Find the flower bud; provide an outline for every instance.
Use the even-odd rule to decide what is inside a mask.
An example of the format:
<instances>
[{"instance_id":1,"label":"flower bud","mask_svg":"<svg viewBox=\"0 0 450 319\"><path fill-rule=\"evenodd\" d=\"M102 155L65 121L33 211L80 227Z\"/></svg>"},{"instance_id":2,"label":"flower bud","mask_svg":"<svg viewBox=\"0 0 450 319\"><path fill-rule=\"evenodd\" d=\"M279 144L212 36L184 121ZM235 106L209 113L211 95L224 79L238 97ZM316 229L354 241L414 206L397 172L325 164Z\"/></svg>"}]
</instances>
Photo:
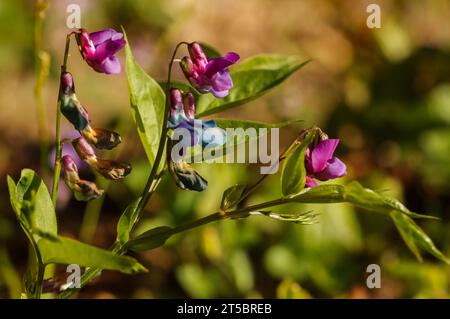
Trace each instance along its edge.
<instances>
[{"instance_id":1,"label":"flower bud","mask_svg":"<svg viewBox=\"0 0 450 319\"><path fill-rule=\"evenodd\" d=\"M94 165L97 160L97 158L94 150L90 144L83 137L79 137L79 138L72 140L72 144L79 157L84 161L90 165Z\"/></svg>"},{"instance_id":2,"label":"flower bud","mask_svg":"<svg viewBox=\"0 0 450 319\"><path fill-rule=\"evenodd\" d=\"M130 164L124 162L113 160L104 160L98 158L96 162L95 167L96 171L101 174L104 178L115 180L122 179L130 173L132 168Z\"/></svg>"},{"instance_id":3,"label":"flower bud","mask_svg":"<svg viewBox=\"0 0 450 319\"><path fill-rule=\"evenodd\" d=\"M66 184L74 193L75 199L82 201L87 201L98 198L102 195L104 191L100 189L98 189L95 183L79 179L78 169L74 161L69 155L64 155L61 160L63 173L63 177Z\"/></svg>"},{"instance_id":4,"label":"flower bud","mask_svg":"<svg viewBox=\"0 0 450 319\"><path fill-rule=\"evenodd\" d=\"M182 93L179 89L173 88L170 91L170 109L169 126L170 128L174 128L176 127L181 123L185 122L187 119L184 111L183 98Z\"/></svg>"},{"instance_id":5,"label":"flower bud","mask_svg":"<svg viewBox=\"0 0 450 319\"><path fill-rule=\"evenodd\" d=\"M193 42L188 45L188 49L191 59L192 59L194 64L195 64L199 67L205 67L208 62L207 58L200 44L196 42Z\"/></svg>"},{"instance_id":6,"label":"flower bud","mask_svg":"<svg viewBox=\"0 0 450 319\"><path fill-rule=\"evenodd\" d=\"M174 161L168 160L168 169L175 182L177 186L184 190L201 191L205 190L208 186L208 182L194 169L189 164L182 160Z\"/></svg>"},{"instance_id":7,"label":"flower bud","mask_svg":"<svg viewBox=\"0 0 450 319\"><path fill-rule=\"evenodd\" d=\"M184 103L185 113L188 119L194 119L195 115L195 101L194 97L192 93L189 92L185 94L183 101Z\"/></svg>"},{"instance_id":8,"label":"flower bud","mask_svg":"<svg viewBox=\"0 0 450 319\"><path fill-rule=\"evenodd\" d=\"M103 149L110 150L117 146L117 145L121 143L121 137L118 133L108 130L100 128L92 128L91 126L87 126L81 133L86 140L93 145L98 149Z\"/></svg>"},{"instance_id":9,"label":"flower bud","mask_svg":"<svg viewBox=\"0 0 450 319\"><path fill-rule=\"evenodd\" d=\"M73 78L70 72L63 72L61 75L61 89L63 94L65 94L74 93L75 91Z\"/></svg>"},{"instance_id":10,"label":"flower bud","mask_svg":"<svg viewBox=\"0 0 450 319\"><path fill-rule=\"evenodd\" d=\"M62 113L67 119L76 129L80 131L86 128L89 124L89 118L87 112L78 100L75 94L73 77L70 73L64 72L61 76L61 88L60 107Z\"/></svg>"}]
</instances>

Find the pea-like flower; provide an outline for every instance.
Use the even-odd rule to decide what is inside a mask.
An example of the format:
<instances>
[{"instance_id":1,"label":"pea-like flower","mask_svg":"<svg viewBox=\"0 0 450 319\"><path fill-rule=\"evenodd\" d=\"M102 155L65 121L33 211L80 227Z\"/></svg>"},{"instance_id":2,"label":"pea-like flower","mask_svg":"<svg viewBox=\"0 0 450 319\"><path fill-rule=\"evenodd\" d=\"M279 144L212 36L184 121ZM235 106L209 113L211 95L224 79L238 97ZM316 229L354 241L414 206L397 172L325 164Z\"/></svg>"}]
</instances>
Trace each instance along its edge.
<instances>
[{"instance_id":1,"label":"pea-like flower","mask_svg":"<svg viewBox=\"0 0 450 319\"><path fill-rule=\"evenodd\" d=\"M223 57L215 58L208 60L200 44L196 42L188 44L188 48L190 57L184 57L181 61L181 68L186 77L193 87L202 93L211 93L218 98L222 98L228 95L229 91L233 86L233 83L230 75L227 70L227 68L237 62L240 58L238 54L233 52L229 52Z\"/></svg>"},{"instance_id":2,"label":"pea-like flower","mask_svg":"<svg viewBox=\"0 0 450 319\"><path fill-rule=\"evenodd\" d=\"M168 168L169 172L175 181L177 186L184 190L191 190L200 192L206 189L208 185L207 180L202 177L194 168L184 161L181 160L175 161L168 160Z\"/></svg>"},{"instance_id":3,"label":"pea-like flower","mask_svg":"<svg viewBox=\"0 0 450 319\"><path fill-rule=\"evenodd\" d=\"M76 37L79 49L85 61L97 72L109 74L119 74L121 71L121 65L119 59L114 55L127 44L123 38L123 34L112 29L108 29L91 33L89 33L84 29L79 29L79 31L76 35Z\"/></svg>"},{"instance_id":4,"label":"pea-like flower","mask_svg":"<svg viewBox=\"0 0 450 319\"><path fill-rule=\"evenodd\" d=\"M199 144L206 146L213 147L223 145L226 141L226 132L221 128L219 128L214 120L203 121L195 119L195 103L194 96L190 93L183 94L179 89L171 89L170 94L170 103L171 107L169 120L168 121L168 127L174 130L180 129L184 129L188 131L190 135L190 139L187 141L183 140L180 142L187 146L193 146Z\"/></svg>"},{"instance_id":5,"label":"pea-like flower","mask_svg":"<svg viewBox=\"0 0 450 319\"><path fill-rule=\"evenodd\" d=\"M128 175L131 171L131 165L127 163L115 160L108 160L102 159L97 157L94 150L91 145L87 142L85 138L80 137L72 141L75 150L80 158L96 171L103 176L108 179L116 180L121 179Z\"/></svg>"},{"instance_id":6,"label":"pea-like flower","mask_svg":"<svg viewBox=\"0 0 450 319\"><path fill-rule=\"evenodd\" d=\"M98 188L96 184L92 182L80 179L77 166L74 160L68 155L64 155L61 160L63 175L63 179L66 184L74 193L75 198L80 201L89 201L98 198L103 195L104 191Z\"/></svg>"},{"instance_id":7,"label":"pea-like flower","mask_svg":"<svg viewBox=\"0 0 450 319\"><path fill-rule=\"evenodd\" d=\"M308 187L313 187L317 186L317 182L313 179L324 181L341 177L346 175L346 165L339 159L333 155L336 148L339 143L339 139L326 139L318 142L316 146L307 149L305 155L305 164L307 175L305 186Z\"/></svg>"}]
</instances>

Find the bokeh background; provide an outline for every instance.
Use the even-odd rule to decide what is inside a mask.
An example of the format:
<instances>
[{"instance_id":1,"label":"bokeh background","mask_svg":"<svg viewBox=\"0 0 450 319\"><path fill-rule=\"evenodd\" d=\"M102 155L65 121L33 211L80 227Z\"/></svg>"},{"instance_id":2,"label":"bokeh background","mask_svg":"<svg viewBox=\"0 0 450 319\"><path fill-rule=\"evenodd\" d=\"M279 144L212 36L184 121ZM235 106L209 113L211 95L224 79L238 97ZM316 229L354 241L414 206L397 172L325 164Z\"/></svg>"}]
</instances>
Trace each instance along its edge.
<instances>
[{"instance_id":1,"label":"bokeh background","mask_svg":"<svg viewBox=\"0 0 450 319\"><path fill-rule=\"evenodd\" d=\"M50 186L51 166L47 155L40 155L40 149L52 148L59 67L63 54L68 4L80 4L82 26L91 31L124 25L138 62L155 78L164 79L170 53L177 42L199 40L223 51L236 51L244 58L261 53L295 54L314 60L283 84L260 99L216 116L271 122L300 118L305 121L299 126L282 129L281 136L283 146L303 127L319 125L331 136L340 138L339 156L348 164L348 176L340 182L357 178L363 185L401 199L413 211L439 216L443 220L419 222L446 255L450 254L450 0L375 1L257 0L160 0L108 1L66 0L50 1L41 29L35 20L34 1L1 0L0 5L0 224L0 298L18 297L28 257L27 241L18 224L10 207L6 184L7 174L17 179L22 168L29 167L38 171ZM423 264L415 260L386 216L359 211L348 204L285 207L299 211L313 209L320 214L319 223L308 226L285 224L259 217L213 224L174 237L163 247L136 256L151 272L133 277L108 271L79 294L85 298L249 297L344 298L448 298L450 294L450 268L427 255ZM75 78L78 98L88 110L95 126L117 129L125 139L115 156L133 164L133 172L123 181L110 184L98 181L109 189L104 199L87 204L75 201L67 189L62 187L57 209L60 233L106 248L114 241L117 220L131 198L138 197L150 171L130 115L125 75L107 76L90 71L73 45L68 66ZM197 165L197 169L209 180L209 189L201 194L178 190L167 176L144 213L138 232L160 225L177 225L217 210L222 191L235 183L256 180L259 170L255 167L240 164L216 165ZM36 56L35 36L43 38L37 47L49 53L42 58L49 63L49 74L43 90L35 96ZM259 202L279 196L278 177L271 177L249 201ZM380 264L382 272L381 289L368 289L365 284L367 264ZM381 29L366 28L367 6L372 1L382 6ZM63 120L63 137L73 134L71 126ZM183 79L177 69L175 77ZM86 169L84 176L93 178Z\"/></svg>"}]
</instances>

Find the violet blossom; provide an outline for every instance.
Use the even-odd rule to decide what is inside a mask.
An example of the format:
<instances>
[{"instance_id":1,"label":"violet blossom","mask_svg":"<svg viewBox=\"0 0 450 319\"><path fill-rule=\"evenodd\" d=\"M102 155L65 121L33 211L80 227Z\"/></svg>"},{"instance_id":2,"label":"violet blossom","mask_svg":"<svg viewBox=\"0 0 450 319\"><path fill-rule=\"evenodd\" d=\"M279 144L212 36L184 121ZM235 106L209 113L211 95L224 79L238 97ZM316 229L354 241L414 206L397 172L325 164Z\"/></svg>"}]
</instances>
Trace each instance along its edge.
<instances>
[{"instance_id":1,"label":"violet blossom","mask_svg":"<svg viewBox=\"0 0 450 319\"><path fill-rule=\"evenodd\" d=\"M184 57L181 61L181 67L186 77L193 87L202 93L211 93L218 98L222 98L228 95L229 91L233 86L233 83L230 75L227 70L227 68L237 62L240 58L238 54L233 52L226 53L224 57L219 57L208 60L200 44L196 42L188 44L188 48L190 57Z\"/></svg>"},{"instance_id":2,"label":"violet blossom","mask_svg":"<svg viewBox=\"0 0 450 319\"><path fill-rule=\"evenodd\" d=\"M333 156L334 151L339 143L339 139L326 139L321 141L314 147L307 149L305 155L305 165L307 173L305 187L313 187L317 186L317 182L313 179L324 181L341 177L346 175L346 165L339 159Z\"/></svg>"}]
</instances>

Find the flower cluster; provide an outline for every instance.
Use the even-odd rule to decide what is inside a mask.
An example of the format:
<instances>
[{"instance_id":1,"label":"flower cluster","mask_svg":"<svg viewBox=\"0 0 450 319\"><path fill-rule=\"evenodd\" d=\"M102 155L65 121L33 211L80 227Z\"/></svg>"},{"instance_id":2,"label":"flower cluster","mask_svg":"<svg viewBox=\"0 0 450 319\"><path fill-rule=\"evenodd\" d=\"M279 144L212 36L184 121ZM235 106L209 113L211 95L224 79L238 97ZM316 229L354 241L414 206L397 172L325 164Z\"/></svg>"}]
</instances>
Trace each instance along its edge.
<instances>
[{"instance_id":1,"label":"flower cluster","mask_svg":"<svg viewBox=\"0 0 450 319\"><path fill-rule=\"evenodd\" d=\"M64 71L61 73L60 108L61 112L80 134L78 138L72 140L72 144L78 156L94 170L106 178L114 180L121 179L130 173L132 166L123 162L99 158L96 154L93 147L109 151L121 143L121 138L118 133L101 128L95 128L91 127L88 113L76 97L74 80L71 73ZM121 65L115 54L126 45L122 34L110 29L92 33L87 33L85 29L80 29L76 36L80 52L87 63L97 72L109 74L116 74L121 72ZM81 179L78 174L78 168L71 155L64 155L61 160L64 181L74 193L77 200L87 201L98 198L103 194L103 190L99 189L95 183Z\"/></svg>"},{"instance_id":2,"label":"flower cluster","mask_svg":"<svg viewBox=\"0 0 450 319\"><path fill-rule=\"evenodd\" d=\"M195 118L195 99L193 94L189 92L185 93L179 89L170 88L170 116L167 124L169 128L177 132L174 136L188 136L188 138L183 138L180 142L182 146L192 146L199 145L211 147L215 147L223 145L226 141L226 134L224 130L217 126L216 122L212 120L204 121ZM232 52L227 53L224 57L215 58L208 60L201 45L196 42L188 44L189 57L182 58L180 65L183 72L190 84L200 93L210 93L218 98L222 98L228 95L230 90L233 86L232 78L226 69L239 60L239 55ZM187 163L181 159L174 160L169 158L171 154L168 151L168 168L171 175L180 188L198 191L203 191L207 186L207 181L202 177Z\"/></svg>"}]
</instances>

